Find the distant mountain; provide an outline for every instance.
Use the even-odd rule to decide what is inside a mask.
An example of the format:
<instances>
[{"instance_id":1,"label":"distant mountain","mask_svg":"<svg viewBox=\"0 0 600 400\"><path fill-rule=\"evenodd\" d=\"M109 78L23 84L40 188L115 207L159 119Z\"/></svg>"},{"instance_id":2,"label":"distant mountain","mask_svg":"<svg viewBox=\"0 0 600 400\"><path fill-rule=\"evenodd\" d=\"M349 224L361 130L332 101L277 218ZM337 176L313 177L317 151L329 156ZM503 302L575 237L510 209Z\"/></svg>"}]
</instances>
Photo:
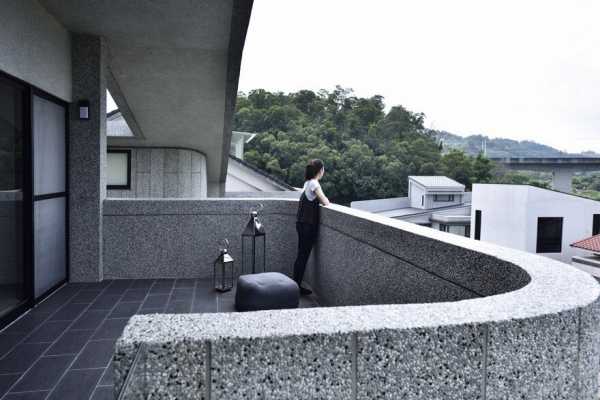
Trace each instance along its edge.
<instances>
[{"instance_id":1,"label":"distant mountain","mask_svg":"<svg viewBox=\"0 0 600 400\"><path fill-rule=\"evenodd\" d=\"M474 135L463 137L444 131L435 131L434 133L438 140L442 142L445 152L449 149L459 149L468 154L475 155L482 151L483 146L485 142L487 156L492 158L497 157L557 157L564 156L587 157L599 157L600 154L590 151L574 154L564 152L549 146L526 140L522 141L501 138L491 139L489 137L481 135Z\"/></svg>"}]
</instances>

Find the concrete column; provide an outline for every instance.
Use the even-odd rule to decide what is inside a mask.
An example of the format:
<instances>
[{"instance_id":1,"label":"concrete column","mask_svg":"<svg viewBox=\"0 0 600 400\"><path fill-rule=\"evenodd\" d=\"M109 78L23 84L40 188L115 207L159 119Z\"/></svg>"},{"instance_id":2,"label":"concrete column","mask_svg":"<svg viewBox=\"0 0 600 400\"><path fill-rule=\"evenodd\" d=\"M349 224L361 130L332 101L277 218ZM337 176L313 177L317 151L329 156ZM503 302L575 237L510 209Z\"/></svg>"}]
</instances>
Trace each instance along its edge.
<instances>
[{"instance_id":1,"label":"concrete column","mask_svg":"<svg viewBox=\"0 0 600 400\"><path fill-rule=\"evenodd\" d=\"M567 168L558 168L553 171L553 180L552 185L554 190L557 190L562 192L571 193L572 191L572 179L574 174L573 171Z\"/></svg>"},{"instance_id":2,"label":"concrete column","mask_svg":"<svg viewBox=\"0 0 600 400\"><path fill-rule=\"evenodd\" d=\"M103 270L102 207L106 194L105 168L106 164L106 72L107 52L104 39L96 36L72 34L72 94L73 102L70 107L69 158L69 175L70 257L70 280L75 282L98 281L103 280ZM89 120L79 120L78 103L81 99L89 101Z\"/></svg>"}]
</instances>

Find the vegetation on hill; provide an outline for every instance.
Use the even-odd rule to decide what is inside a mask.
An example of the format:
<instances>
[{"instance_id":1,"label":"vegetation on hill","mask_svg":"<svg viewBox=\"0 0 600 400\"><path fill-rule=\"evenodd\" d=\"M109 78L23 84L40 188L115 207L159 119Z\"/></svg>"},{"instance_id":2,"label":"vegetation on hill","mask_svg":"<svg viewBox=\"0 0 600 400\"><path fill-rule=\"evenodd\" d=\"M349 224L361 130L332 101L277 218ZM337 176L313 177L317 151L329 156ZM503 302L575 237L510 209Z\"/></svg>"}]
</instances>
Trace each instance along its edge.
<instances>
[{"instance_id":1,"label":"vegetation on hill","mask_svg":"<svg viewBox=\"0 0 600 400\"><path fill-rule=\"evenodd\" d=\"M543 186L543 182L523 174L509 173L496 166L488 159L471 148L457 149L448 145L449 133L442 140L440 133L423 127L424 114L410 111L401 106L394 106L386 113L383 97L360 98L354 95L352 91L338 86L332 91L323 90L316 92L305 90L287 94L260 89L238 94L233 130L260 133L245 148L245 160L297 187L302 187L304 168L310 158L320 158L325 162L326 175L321 185L332 201L342 204L357 200L407 196L408 175L446 175L470 187L475 182L531 183Z\"/></svg>"},{"instance_id":2,"label":"vegetation on hill","mask_svg":"<svg viewBox=\"0 0 600 400\"><path fill-rule=\"evenodd\" d=\"M444 131L434 131L435 137L442 142L445 148L461 150L471 155L476 155L482 151L485 142L486 154L490 158L503 157L556 157L565 156L588 157L598 157L600 154L590 151L577 154L566 153L555 148L532 141L518 141L510 139L500 138L492 138L482 135L474 135L463 137Z\"/></svg>"},{"instance_id":3,"label":"vegetation on hill","mask_svg":"<svg viewBox=\"0 0 600 400\"><path fill-rule=\"evenodd\" d=\"M354 96L351 90L338 87L331 92L322 90L317 93L306 90L288 94L270 92L260 89L238 96L237 111L234 117L234 130L261 132L246 148L245 160L283 179L290 184L299 187L303 185L304 166L310 158L323 158L326 168L326 177L322 184L325 191L333 201L343 204L356 200L403 196L407 195L407 179L409 175L425 175L444 174L467 184L489 180L492 166L485 157L471 157L460 151L452 151L442 156L440 144L433 134L423 126L424 115L407 110L401 106L392 107L386 114L382 97L361 98Z\"/></svg>"}]
</instances>

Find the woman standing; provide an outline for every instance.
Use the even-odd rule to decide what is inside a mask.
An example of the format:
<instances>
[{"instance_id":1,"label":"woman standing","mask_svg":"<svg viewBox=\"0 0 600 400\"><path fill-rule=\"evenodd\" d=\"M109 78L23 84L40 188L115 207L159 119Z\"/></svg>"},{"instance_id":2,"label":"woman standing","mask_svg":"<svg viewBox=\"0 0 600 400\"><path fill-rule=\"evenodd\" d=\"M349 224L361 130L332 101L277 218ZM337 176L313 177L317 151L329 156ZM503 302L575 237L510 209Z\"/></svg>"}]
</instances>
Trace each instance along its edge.
<instances>
[{"instance_id":1,"label":"woman standing","mask_svg":"<svg viewBox=\"0 0 600 400\"><path fill-rule=\"evenodd\" d=\"M313 159L307 165L305 171L305 181L299 204L297 215L296 229L298 234L298 254L294 266L294 279L300 288L301 295L308 295L312 293L309 289L302 287L301 285L309 256L317 237L319 221L319 204L326 206L330 204L328 199L324 194L319 183L324 174L324 165L322 161L318 159Z\"/></svg>"}]
</instances>

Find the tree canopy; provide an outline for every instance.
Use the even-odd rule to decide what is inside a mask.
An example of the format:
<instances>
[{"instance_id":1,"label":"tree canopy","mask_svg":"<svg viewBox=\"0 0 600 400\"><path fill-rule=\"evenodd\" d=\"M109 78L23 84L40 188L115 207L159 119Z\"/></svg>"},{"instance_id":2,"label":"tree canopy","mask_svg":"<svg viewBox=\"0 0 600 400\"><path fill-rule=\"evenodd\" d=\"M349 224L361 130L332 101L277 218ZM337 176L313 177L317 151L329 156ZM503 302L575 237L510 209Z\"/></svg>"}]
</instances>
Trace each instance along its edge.
<instances>
[{"instance_id":1,"label":"tree canopy","mask_svg":"<svg viewBox=\"0 0 600 400\"><path fill-rule=\"evenodd\" d=\"M434 132L424 127L424 114L411 111L399 105L391 107L386 113L383 96L364 98L355 96L352 90L338 86L332 91L322 90L318 92L304 90L287 94L259 89L239 94L233 124L235 130L260 133L246 146L245 160L297 187L303 186L304 165L312 158L320 158L325 162L326 175L322 182L322 187L332 201L342 204L357 200L407 196L408 175L427 175L444 174L470 187L473 182L489 182L492 178L493 164L482 155L470 156L459 150L452 150L444 154L441 144Z\"/></svg>"}]
</instances>

